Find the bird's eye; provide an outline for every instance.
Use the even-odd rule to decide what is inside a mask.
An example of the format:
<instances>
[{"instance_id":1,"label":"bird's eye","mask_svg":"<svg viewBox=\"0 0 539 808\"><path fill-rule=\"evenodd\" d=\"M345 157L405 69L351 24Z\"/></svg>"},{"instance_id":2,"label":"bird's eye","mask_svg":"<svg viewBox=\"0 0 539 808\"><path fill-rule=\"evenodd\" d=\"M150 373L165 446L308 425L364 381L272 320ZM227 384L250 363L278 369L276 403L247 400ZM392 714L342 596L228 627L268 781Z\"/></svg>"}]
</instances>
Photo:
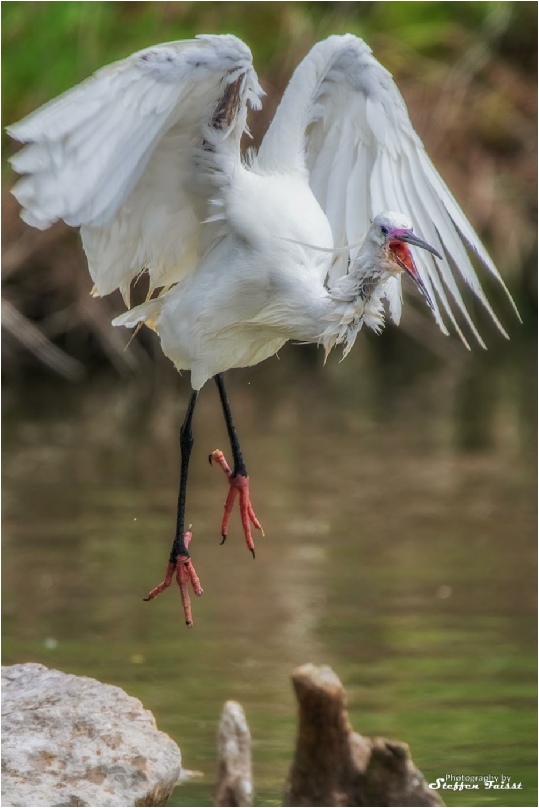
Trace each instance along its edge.
<instances>
[{"instance_id":1,"label":"bird's eye","mask_svg":"<svg viewBox=\"0 0 539 808\"><path fill-rule=\"evenodd\" d=\"M387 226L383 225L382 224L380 228L382 235L387 236L389 232L389 230Z\"/></svg>"}]
</instances>

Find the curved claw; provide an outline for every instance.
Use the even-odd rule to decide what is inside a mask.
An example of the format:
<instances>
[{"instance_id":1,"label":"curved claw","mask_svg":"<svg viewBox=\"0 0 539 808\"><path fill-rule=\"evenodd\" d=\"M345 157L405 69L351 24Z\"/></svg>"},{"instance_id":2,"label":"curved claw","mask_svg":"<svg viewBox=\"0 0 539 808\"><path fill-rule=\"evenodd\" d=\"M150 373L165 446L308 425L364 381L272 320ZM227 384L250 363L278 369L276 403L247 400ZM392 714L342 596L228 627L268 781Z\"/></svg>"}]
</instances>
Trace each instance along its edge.
<instances>
[{"instance_id":1,"label":"curved claw","mask_svg":"<svg viewBox=\"0 0 539 808\"><path fill-rule=\"evenodd\" d=\"M224 508L224 512L221 527L222 544L226 541L228 524L236 498L239 497L239 511L247 547L255 558L254 545L251 530L251 525L264 535L262 527L255 514L250 501L249 490L249 477L244 473L233 473L228 464L222 451L216 449L210 456L210 464L213 460L222 468L229 483L229 489Z\"/></svg>"},{"instance_id":2,"label":"curved claw","mask_svg":"<svg viewBox=\"0 0 539 808\"><path fill-rule=\"evenodd\" d=\"M147 597L143 599L146 602L152 600L170 586L173 578L175 576L180 592L185 619L186 627L192 627L193 623L190 598L187 585L190 583L196 596L202 595L203 591L199 580L190 558L187 548L192 537L191 528L184 534L184 553L176 558L175 561L169 561L164 580L158 586L151 590Z\"/></svg>"},{"instance_id":3,"label":"curved claw","mask_svg":"<svg viewBox=\"0 0 539 808\"><path fill-rule=\"evenodd\" d=\"M220 547L221 546L226 542L227 536L226 534L222 534L222 538L220 543Z\"/></svg>"},{"instance_id":4,"label":"curved claw","mask_svg":"<svg viewBox=\"0 0 539 808\"><path fill-rule=\"evenodd\" d=\"M222 544L226 541L228 522L237 496L239 498L240 514L246 545L255 558L253 538L251 534L251 525L265 535L261 525L256 516L249 495L249 477L245 474L234 474L229 466L223 453L219 448L210 454L210 463L214 460L223 470L230 486L226 500L221 528Z\"/></svg>"}]
</instances>

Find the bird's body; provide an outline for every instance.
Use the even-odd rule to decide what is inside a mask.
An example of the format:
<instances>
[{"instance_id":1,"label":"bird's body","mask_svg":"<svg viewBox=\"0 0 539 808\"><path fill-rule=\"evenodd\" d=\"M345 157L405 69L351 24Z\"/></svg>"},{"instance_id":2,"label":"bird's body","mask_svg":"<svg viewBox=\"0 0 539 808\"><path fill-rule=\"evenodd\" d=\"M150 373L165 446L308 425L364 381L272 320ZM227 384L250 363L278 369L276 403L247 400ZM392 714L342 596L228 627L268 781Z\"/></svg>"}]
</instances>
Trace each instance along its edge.
<instances>
[{"instance_id":1,"label":"bird's body","mask_svg":"<svg viewBox=\"0 0 539 808\"><path fill-rule=\"evenodd\" d=\"M208 379L231 368L250 366L270 357L289 340L318 342L322 329L320 322L329 298L324 283L331 265L332 253L311 249L301 244L315 244L330 251L333 246L331 227L305 179L300 176L265 174L240 166L234 184L223 193L223 214L226 218L226 232L221 232L222 220L208 223L206 230L207 247L195 271L160 297L139 306L117 319L116 324L134 325L140 321L148 321L160 336L163 350L179 370L191 369L193 389L200 389Z\"/></svg>"},{"instance_id":2,"label":"bird's body","mask_svg":"<svg viewBox=\"0 0 539 808\"><path fill-rule=\"evenodd\" d=\"M132 327L143 321L158 332L163 349L179 370L190 370L193 390L181 434L182 463L176 531L165 582L150 593L151 599L169 584L175 571L184 598L189 552L184 524L187 471L192 444L191 423L199 389L213 376L217 383L235 460L231 471L221 451L212 453L231 483L222 526L223 541L236 494L248 547L255 553L249 525L261 528L250 504L247 475L221 374L228 369L253 365L273 355L288 340L319 343L327 352L340 343L346 356L364 325L379 331L384 325L385 303L394 322L401 320L401 275L409 275L425 297L442 332L446 316L467 345L454 309L483 346L463 298L458 279L480 300L500 330L505 334L483 292L469 251L505 289L500 274L425 151L392 78L361 39L349 34L318 42L297 68L257 153L243 161L240 146L249 108L258 109L263 95L248 47L234 36L206 36L154 46L98 71L94 76L7 130L26 146L11 160L16 171L25 175L13 189L28 223L43 230L59 219L79 227L97 297L119 288L129 310L131 284L144 271L149 277L149 300L117 318L114 324ZM191 565L188 571L196 593L202 592ZM412 255L407 244L421 248Z\"/></svg>"}]
</instances>

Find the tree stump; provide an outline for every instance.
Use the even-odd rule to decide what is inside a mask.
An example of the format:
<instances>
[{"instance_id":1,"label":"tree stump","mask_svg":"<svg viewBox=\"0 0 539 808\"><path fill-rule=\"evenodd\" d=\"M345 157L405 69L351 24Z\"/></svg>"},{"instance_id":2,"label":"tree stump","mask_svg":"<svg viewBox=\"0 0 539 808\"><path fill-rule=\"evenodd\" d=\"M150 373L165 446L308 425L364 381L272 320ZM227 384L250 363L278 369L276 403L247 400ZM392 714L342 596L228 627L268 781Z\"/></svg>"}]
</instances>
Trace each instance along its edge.
<instances>
[{"instance_id":1,"label":"tree stump","mask_svg":"<svg viewBox=\"0 0 539 808\"><path fill-rule=\"evenodd\" d=\"M224 706L219 725L217 738L218 746L218 778L215 790L214 802L216 806L253 806L252 768L251 763L251 736L244 712L240 704L234 701L227 701Z\"/></svg>"},{"instance_id":2,"label":"tree stump","mask_svg":"<svg viewBox=\"0 0 539 808\"><path fill-rule=\"evenodd\" d=\"M353 732L348 719L345 691L337 675L327 666L317 667L309 663L293 671L292 679L299 706L299 726L295 755L285 791L283 806L434 806L445 805L438 794L429 788L423 776L413 763L407 744L380 738L370 739Z\"/></svg>"}]
</instances>

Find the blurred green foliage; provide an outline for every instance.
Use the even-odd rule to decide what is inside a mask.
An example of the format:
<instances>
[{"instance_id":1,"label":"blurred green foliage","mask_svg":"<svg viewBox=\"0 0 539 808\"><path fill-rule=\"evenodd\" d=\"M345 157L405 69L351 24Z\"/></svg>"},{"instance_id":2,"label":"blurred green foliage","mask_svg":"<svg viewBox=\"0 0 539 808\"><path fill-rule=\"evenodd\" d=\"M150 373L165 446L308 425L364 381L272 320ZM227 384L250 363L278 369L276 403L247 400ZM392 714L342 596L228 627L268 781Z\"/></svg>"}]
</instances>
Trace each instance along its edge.
<instances>
[{"instance_id":1,"label":"blurred green foliage","mask_svg":"<svg viewBox=\"0 0 539 808\"><path fill-rule=\"evenodd\" d=\"M537 28L537 8L535 3L457 2L250 2L3 2L2 7L4 120L14 121L85 77L102 65L159 41L188 38L200 33L235 33L251 46L257 67L262 74L278 72L293 54L297 62L297 50L307 50L312 41L333 33L350 31L366 38L391 70L422 56L448 63L454 53L482 36L501 14L505 19L503 45L507 52L517 54L522 67L532 69L536 56Z\"/></svg>"}]
</instances>

